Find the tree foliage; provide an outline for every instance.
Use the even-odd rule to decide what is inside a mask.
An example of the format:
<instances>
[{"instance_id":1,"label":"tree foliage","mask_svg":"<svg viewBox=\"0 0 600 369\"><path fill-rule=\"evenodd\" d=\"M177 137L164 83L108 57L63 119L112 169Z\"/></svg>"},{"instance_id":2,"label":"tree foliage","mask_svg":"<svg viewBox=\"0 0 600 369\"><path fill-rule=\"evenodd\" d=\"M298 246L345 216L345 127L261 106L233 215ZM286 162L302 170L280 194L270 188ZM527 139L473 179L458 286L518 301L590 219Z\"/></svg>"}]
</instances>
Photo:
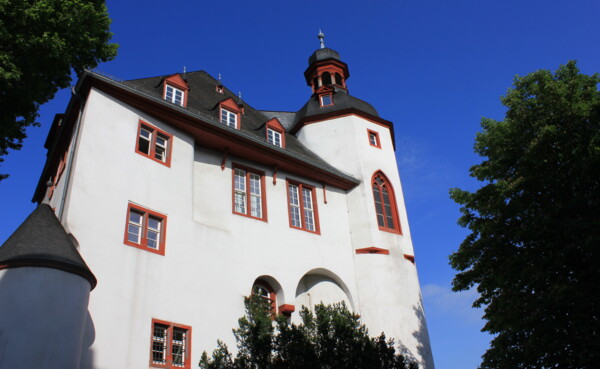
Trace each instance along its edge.
<instances>
[{"instance_id":1,"label":"tree foliage","mask_svg":"<svg viewBox=\"0 0 600 369\"><path fill-rule=\"evenodd\" d=\"M466 290L475 286L480 294L473 306L484 306L486 323L483 330L495 335L490 347L483 357L481 368L597 368L600 361L600 169L600 94L598 90L599 76L580 74L575 62L570 62L553 73L542 70L514 79L514 85L501 100L507 109L504 121L482 119L482 132L476 136L475 151L485 160L471 168L470 175L485 183L475 193L452 188L451 197L462 206L459 224L470 229L470 233L450 258L451 264L458 272L453 281L454 290Z\"/></svg>"},{"instance_id":2,"label":"tree foliage","mask_svg":"<svg viewBox=\"0 0 600 369\"><path fill-rule=\"evenodd\" d=\"M204 351L199 366L203 369L377 369L417 369L418 365L395 351L393 340L387 340L383 333L377 338L370 338L364 325L360 324L358 316L351 314L343 304L325 305L320 304L315 307L314 313L304 307L300 312L302 323L298 325L289 323L286 317L280 315L273 321L269 303L256 296L245 299L246 315L238 320L239 328L233 330L237 343L238 352L235 357L229 352L227 345L220 341L211 358Z\"/></svg>"},{"instance_id":3,"label":"tree foliage","mask_svg":"<svg viewBox=\"0 0 600 369\"><path fill-rule=\"evenodd\" d=\"M110 60L116 55L117 45L108 43L112 35L109 31L110 20L103 0L0 0L0 164L9 150L19 150L26 135L25 130L28 126L39 125L37 121L39 106L53 98L58 89L68 87L71 81L71 70L79 72L86 68L95 68L98 62ZM0 175L1 180L7 175Z\"/></svg>"}]
</instances>

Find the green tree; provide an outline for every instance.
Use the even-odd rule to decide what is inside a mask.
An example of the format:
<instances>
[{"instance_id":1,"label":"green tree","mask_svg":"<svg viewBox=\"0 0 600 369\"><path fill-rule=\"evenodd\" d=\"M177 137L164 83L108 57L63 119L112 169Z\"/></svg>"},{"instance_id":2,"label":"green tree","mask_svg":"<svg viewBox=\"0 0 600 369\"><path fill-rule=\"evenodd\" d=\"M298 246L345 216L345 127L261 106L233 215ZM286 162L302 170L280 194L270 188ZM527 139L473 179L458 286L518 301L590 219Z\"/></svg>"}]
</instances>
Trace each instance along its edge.
<instances>
[{"instance_id":1,"label":"green tree","mask_svg":"<svg viewBox=\"0 0 600 369\"><path fill-rule=\"evenodd\" d=\"M459 224L470 229L470 233L450 259L450 264L458 271L452 283L455 291L476 287L480 295L473 306L484 307L486 323L483 330L494 335L491 346L483 356L481 368L597 368L600 364L600 196L600 94L598 90L599 76L580 74L575 62L571 61L554 72L540 70L523 77L516 77L513 86L501 100L508 109L502 122L484 118L481 123L483 130L475 138L475 151L485 160L471 168L470 175L485 183L475 193L452 188L451 197L462 206Z\"/></svg>"},{"instance_id":2,"label":"green tree","mask_svg":"<svg viewBox=\"0 0 600 369\"><path fill-rule=\"evenodd\" d=\"M393 340L387 340L383 332L379 338L370 338L367 329L360 324L358 316L353 314L342 304L316 306L314 313L304 307L299 311L303 322L298 325L289 323L287 318L281 315L276 317L274 323L269 303L257 296L245 299L246 315L238 320L239 328L233 330L237 343L238 351L235 358L221 340L209 359L207 352L203 352L199 365L203 369L382 369L417 369L418 365L395 351Z\"/></svg>"},{"instance_id":3,"label":"green tree","mask_svg":"<svg viewBox=\"0 0 600 369\"><path fill-rule=\"evenodd\" d=\"M37 121L39 106L52 99L58 90L69 86L71 79L71 70L79 72L86 68L95 68L99 61L111 60L116 55L117 45L108 43L112 35L109 31L110 20L103 0L0 0L0 164L9 150L19 150L26 135L26 127L40 125ZM0 180L8 175L0 175Z\"/></svg>"}]
</instances>

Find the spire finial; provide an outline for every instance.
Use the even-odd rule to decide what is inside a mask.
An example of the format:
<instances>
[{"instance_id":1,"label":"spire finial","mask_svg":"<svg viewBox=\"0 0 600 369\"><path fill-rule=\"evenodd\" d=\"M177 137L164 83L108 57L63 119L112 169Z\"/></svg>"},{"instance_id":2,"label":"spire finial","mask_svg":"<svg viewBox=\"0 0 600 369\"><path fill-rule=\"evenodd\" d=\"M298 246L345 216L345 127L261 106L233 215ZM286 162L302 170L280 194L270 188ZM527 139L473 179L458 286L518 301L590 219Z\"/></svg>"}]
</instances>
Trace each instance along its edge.
<instances>
[{"instance_id":1,"label":"spire finial","mask_svg":"<svg viewBox=\"0 0 600 369\"><path fill-rule=\"evenodd\" d=\"M320 28L319 30L319 34L316 36L319 38L320 42L320 47L321 49L325 48L324 39L325 36L321 30Z\"/></svg>"},{"instance_id":2,"label":"spire finial","mask_svg":"<svg viewBox=\"0 0 600 369\"><path fill-rule=\"evenodd\" d=\"M219 72L218 77L219 82L221 82L221 72L220 74Z\"/></svg>"},{"instance_id":3,"label":"spire finial","mask_svg":"<svg viewBox=\"0 0 600 369\"><path fill-rule=\"evenodd\" d=\"M186 74L186 66L183 66L183 74Z\"/></svg>"},{"instance_id":4,"label":"spire finial","mask_svg":"<svg viewBox=\"0 0 600 369\"><path fill-rule=\"evenodd\" d=\"M241 101L242 97L242 93L240 90L238 93L238 97Z\"/></svg>"}]
</instances>

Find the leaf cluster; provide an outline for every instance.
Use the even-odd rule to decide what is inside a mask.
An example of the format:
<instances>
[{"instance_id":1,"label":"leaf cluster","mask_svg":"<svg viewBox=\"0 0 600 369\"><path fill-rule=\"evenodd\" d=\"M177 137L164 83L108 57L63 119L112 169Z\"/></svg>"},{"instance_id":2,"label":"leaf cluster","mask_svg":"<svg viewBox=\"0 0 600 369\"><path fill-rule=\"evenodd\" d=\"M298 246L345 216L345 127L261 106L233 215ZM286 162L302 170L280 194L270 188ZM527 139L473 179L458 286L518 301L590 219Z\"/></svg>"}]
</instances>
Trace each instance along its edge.
<instances>
[{"instance_id":1,"label":"leaf cluster","mask_svg":"<svg viewBox=\"0 0 600 369\"><path fill-rule=\"evenodd\" d=\"M253 296L245 299L246 315L238 320L239 328L234 329L238 351L235 358L229 351L226 345L221 340L210 358L205 351L198 366L203 369L303 369L307 368L326 369L417 369L418 365L395 351L393 340L387 340L383 333L377 338L370 338L364 325L360 324L359 317L351 312L342 304L327 305L320 304L315 307L314 312L304 307L299 311L303 322L298 325L289 323L285 316L281 315L274 318L271 314L269 304L259 297Z\"/></svg>"},{"instance_id":2,"label":"leaf cluster","mask_svg":"<svg viewBox=\"0 0 600 369\"><path fill-rule=\"evenodd\" d=\"M98 62L110 60L116 55L117 45L109 43L112 35L109 31L110 21L104 0L0 0L0 164L9 150L19 150L26 135L26 127L40 125L37 121L39 106L52 99L59 89L68 87L71 81L71 71L80 72L84 69L97 67ZM0 175L1 180L7 175Z\"/></svg>"},{"instance_id":3,"label":"leaf cluster","mask_svg":"<svg viewBox=\"0 0 600 369\"><path fill-rule=\"evenodd\" d=\"M484 306L486 323L483 330L496 335L483 358L482 368L593 368L600 359L600 220L600 94L598 90L599 76L580 74L575 62L571 61L554 72L542 70L515 79L514 85L501 100L507 109L504 121L482 119L482 131L476 136L475 151L485 160L471 168L471 175L485 184L475 192L451 189L451 197L462 206L459 224L471 231L450 259L451 265L458 271L453 282L454 290L465 290L475 286L480 294L473 306Z\"/></svg>"}]
</instances>

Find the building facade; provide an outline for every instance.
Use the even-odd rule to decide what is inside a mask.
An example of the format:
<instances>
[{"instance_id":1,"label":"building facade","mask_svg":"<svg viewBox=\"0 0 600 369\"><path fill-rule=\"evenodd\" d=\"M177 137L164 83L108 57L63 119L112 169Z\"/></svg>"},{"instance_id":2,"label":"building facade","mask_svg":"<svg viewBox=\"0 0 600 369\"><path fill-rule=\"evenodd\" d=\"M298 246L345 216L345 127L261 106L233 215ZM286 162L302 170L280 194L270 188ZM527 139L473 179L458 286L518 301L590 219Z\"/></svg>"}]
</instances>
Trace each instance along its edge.
<instances>
[{"instance_id":1,"label":"building facade","mask_svg":"<svg viewBox=\"0 0 600 369\"><path fill-rule=\"evenodd\" d=\"M274 310L297 322L300 307L342 301L359 315L374 336L383 331L424 368L431 369L433 365L402 189L397 167L393 123L380 117L371 105L348 94L348 67L334 50L322 47L310 56L305 78L312 91L308 102L297 112L263 111L253 108L204 71L122 81L88 70L81 75L65 113L56 116L47 140L48 158L33 200L41 204L23 226L38 229L38 240L20 228L0 249L0 286L16 271L49 269L58 274L56 282L39 276L52 286L67 278L80 287L68 289L75 297L64 297L66 305L76 300L77 311L54 321L61 326L67 324L74 331L67 343L44 339L37 343L44 352L68 350L73 357L60 368L195 368L203 351L214 349L218 338L235 347L231 331L244 311L243 297L255 292L270 300ZM48 257L44 253L46 223L51 224L57 236L55 255ZM28 244L36 244L36 258L26 258ZM21 286L10 289L35 288L37 282L21 281ZM14 323L32 313L15 311ZM61 259L63 264L49 263L47 259ZM44 317L42 308L35 316Z\"/></svg>"}]
</instances>

